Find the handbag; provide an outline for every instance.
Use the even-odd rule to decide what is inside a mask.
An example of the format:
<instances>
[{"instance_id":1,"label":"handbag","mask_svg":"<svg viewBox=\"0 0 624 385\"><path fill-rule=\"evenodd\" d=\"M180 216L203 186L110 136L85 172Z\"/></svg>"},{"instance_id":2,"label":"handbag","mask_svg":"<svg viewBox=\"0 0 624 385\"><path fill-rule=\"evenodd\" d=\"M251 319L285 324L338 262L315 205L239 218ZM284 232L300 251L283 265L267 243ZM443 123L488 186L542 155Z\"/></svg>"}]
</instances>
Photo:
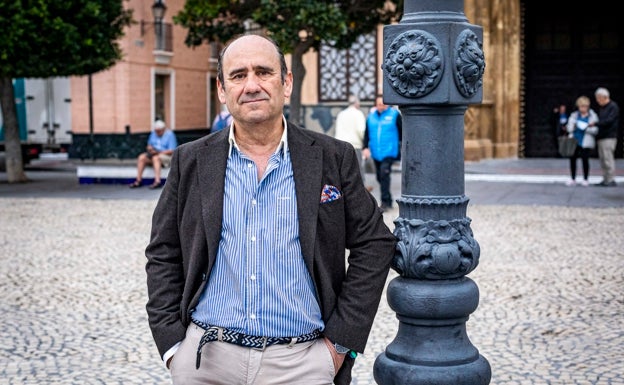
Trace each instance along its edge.
<instances>
[{"instance_id":1,"label":"handbag","mask_svg":"<svg viewBox=\"0 0 624 385\"><path fill-rule=\"evenodd\" d=\"M575 153L577 145L577 141L574 137L564 136L560 136L558 139L558 148L559 152L562 157L571 157Z\"/></svg>"}]
</instances>

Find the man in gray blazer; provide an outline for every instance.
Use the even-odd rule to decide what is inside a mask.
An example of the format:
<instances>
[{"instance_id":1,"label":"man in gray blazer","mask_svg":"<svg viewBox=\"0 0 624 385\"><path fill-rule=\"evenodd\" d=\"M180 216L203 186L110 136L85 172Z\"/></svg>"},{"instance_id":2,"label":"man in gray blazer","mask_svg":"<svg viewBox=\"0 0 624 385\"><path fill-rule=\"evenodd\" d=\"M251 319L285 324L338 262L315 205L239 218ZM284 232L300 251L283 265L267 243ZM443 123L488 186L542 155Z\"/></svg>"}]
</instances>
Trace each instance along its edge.
<instances>
[{"instance_id":1,"label":"man in gray blazer","mask_svg":"<svg viewBox=\"0 0 624 385\"><path fill-rule=\"evenodd\" d=\"M236 39L223 48L218 64L218 95L233 116L233 126L177 148L174 153L168 178L153 214L151 238L146 250L148 295L147 310L151 330L160 355L170 369L174 384L230 384L234 383L275 384L350 384L354 358L364 351L398 241L385 224L374 197L365 189L359 170L359 163L353 146L321 133L308 131L286 121L282 113L285 102L292 90L292 74L287 70L284 57L273 41L259 35L247 35Z\"/></svg>"}]
</instances>

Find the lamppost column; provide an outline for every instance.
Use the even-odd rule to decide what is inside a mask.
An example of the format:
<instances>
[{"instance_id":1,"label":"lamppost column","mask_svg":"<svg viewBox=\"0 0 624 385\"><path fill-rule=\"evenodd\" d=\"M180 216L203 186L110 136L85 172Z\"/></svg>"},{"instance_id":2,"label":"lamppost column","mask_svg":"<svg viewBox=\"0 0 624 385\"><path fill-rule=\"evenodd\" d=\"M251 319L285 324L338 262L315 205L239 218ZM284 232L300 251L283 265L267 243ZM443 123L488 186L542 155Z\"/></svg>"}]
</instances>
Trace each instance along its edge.
<instances>
[{"instance_id":1,"label":"lamppost column","mask_svg":"<svg viewBox=\"0 0 624 385\"><path fill-rule=\"evenodd\" d=\"M402 193L398 200L399 216L395 221L395 235L400 239L392 266L400 275L388 284L387 298L399 321L399 328L395 338L374 363L374 378L379 385L487 385L491 378L491 366L467 337L466 322L479 304L479 291L475 282L466 276L478 266L480 249L470 227L471 219L466 216L469 199L464 195L464 114L469 104L481 103L482 83L485 64L482 48L482 29L469 23L463 12L464 5L462 0L405 0L403 20L398 24L385 26L384 33L383 69L384 73L383 94L385 104L398 105L403 116L402 163Z\"/></svg>"}]
</instances>

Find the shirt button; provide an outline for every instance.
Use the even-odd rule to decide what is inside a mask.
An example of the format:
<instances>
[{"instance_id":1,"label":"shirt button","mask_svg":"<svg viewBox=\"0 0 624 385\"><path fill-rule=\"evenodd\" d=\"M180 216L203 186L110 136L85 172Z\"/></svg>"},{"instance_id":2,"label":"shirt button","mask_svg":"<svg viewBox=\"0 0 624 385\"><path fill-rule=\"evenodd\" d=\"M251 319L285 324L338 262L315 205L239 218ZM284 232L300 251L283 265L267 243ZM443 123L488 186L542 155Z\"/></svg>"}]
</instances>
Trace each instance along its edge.
<instances>
[{"instance_id":1,"label":"shirt button","mask_svg":"<svg viewBox=\"0 0 624 385\"><path fill-rule=\"evenodd\" d=\"M252 199L252 205L256 205L257 201L254 199Z\"/></svg>"},{"instance_id":2,"label":"shirt button","mask_svg":"<svg viewBox=\"0 0 624 385\"><path fill-rule=\"evenodd\" d=\"M250 278L252 281L256 279L255 273L254 275L253 273L250 277Z\"/></svg>"},{"instance_id":3,"label":"shirt button","mask_svg":"<svg viewBox=\"0 0 624 385\"><path fill-rule=\"evenodd\" d=\"M252 236L251 239L252 242L255 242L256 241L256 237L254 236Z\"/></svg>"},{"instance_id":4,"label":"shirt button","mask_svg":"<svg viewBox=\"0 0 624 385\"><path fill-rule=\"evenodd\" d=\"M256 315L255 314L251 314L250 317L253 321L254 320L256 319Z\"/></svg>"},{"instance_id":5,"label":"shirt button","mask_svg":"<svg viewBox=\"0 0 624 385\"><path fill-rule=\"evenodd\" d=\"M252 164L250 163L248 163L248 168L251 168L252 166Z\"/></svg>"}]
</instances>

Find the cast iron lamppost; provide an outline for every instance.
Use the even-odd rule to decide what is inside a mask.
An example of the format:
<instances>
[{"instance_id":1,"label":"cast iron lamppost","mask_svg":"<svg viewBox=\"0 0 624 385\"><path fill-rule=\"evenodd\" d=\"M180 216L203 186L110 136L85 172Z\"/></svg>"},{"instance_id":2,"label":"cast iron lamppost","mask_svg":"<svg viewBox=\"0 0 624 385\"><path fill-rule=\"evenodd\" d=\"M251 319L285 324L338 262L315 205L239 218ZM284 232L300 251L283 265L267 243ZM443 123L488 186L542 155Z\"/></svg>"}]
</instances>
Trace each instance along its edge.
<instances>
[{"instance_id":1,"label":"cast iron lamppost","mask_svg":"<svg viewBox=\"0 0 624 385\"><path fill-rule=\"evenodd\" d=\"M479 294L477 285L466 275L477 267L480 253L479 245L474 238L466 212L469 200L464 194L464 115L468 105L480 103L482 98L482 82L485 64L482 46L483 31L480 27L469 24L464 14L462 0L405 0L402 22L384 27L383 94L385 104L399 104L403 119L402 166L402 194L399 200L399 216L395 221L395 235L400 239L392 267L401 275L390 282L387 292L388 302L397 315L399 326L396 337L375 361L374 378L379 385L487 385L491 378L491 369L488 362L471 343L466 332L466 321L478 306Z\"/></svg>"},{"instance_id":2,"label":"cast iron lamppost","mask_svg":"<svg viewBox=\"0 0 624 385\"><path fill-rule=\"evenodd\" d=\"M155 0L151 8L154 21L154 27L156 39L155 50L162 50L164 47L164 39L162 31L163 23L164 16L167 8L163 0ZM146 25L151 23L141 20L141 36L144 36L145 30Z\"/></svg>"}]
</instances>

